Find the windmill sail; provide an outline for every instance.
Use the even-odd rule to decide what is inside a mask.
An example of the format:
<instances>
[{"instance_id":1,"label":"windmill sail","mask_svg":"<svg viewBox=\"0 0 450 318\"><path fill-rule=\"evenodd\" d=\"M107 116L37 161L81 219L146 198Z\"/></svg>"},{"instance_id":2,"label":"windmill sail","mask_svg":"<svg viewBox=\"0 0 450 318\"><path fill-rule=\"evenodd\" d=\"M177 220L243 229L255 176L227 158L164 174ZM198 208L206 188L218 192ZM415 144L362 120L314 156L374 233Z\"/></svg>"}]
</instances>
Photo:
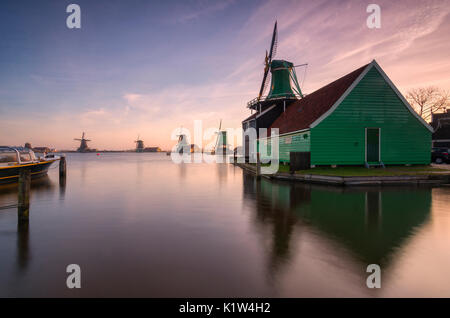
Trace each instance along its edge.
<instances>
[{"instance_id":1,"label":"windmill sail","mask_svg":"<svg viewBox=\"0 0 450 318\"><path fill-rule=\"evenodd\" d=\"M273 57L275 56L277 48L277 22L275 22L272 38L269 54L266 53L265 63L264 74L260 90L258 97L258 101L262 96L264 91L267 86L267 78L271 63Z\"/></svg>"},{"instance_id":2,"label":"windmill sail","mask_svg":"<svg viewBox=\"0 0 450 318\"><path fill-rule=\"evenodd\" d=\"M215 150L216 150L218 145L221 134L221 128L222 120L221 118L220 122L217 135L216 143L214 149Z\"/></svg>"}]
</instances>

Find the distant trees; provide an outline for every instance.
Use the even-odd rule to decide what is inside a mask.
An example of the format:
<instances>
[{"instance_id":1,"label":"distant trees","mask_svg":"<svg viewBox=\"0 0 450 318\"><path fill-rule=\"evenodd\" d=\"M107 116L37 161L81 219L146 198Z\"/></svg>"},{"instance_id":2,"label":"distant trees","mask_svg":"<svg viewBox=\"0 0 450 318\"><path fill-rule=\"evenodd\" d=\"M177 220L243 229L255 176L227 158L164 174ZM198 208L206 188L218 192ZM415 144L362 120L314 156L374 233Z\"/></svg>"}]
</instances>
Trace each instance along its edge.
<instances>
[{"instance_id":1,"label":"distant trees","mask_svg":"<svg viewBox=\"0 0 450 318\"><path fill-rule=\"evenodd\" d=\"M440 111L444 111L448 107L450 107L450 93L447 91L434 86L427 87L419 88L412 89L407 92L406 98L411 105L417 112L421 117L427 121L431 121L432 114Z\"/></svg>"}]
</instances>

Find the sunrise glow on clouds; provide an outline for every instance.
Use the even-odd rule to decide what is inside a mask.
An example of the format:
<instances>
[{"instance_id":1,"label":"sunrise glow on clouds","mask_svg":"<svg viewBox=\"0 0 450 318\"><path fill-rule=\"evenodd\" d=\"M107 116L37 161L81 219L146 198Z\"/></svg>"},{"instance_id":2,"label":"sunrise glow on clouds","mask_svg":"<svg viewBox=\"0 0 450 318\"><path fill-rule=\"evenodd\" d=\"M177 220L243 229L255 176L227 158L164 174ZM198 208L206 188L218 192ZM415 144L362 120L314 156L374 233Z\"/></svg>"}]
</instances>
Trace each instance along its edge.
<instances>
[{"instance_id":1,"label":"sunrise glow on clouds","mask_svg":"<svg viewBox=\"0 0 450 318\"><path fill-rule=\"evenodd\" d=\"M153 8L151 3L138 1L108 2L102 7L79 1L84 19L81 31L76 34L64 27L65 2L56 7L50 3L44 8L52 15L45 21L31 18L25 25L19 24L40 10L15 6L8 11L10 17L16 15L17 19L1 19L1 28L6 34L0 55L0 65L3 70L0 75L0 144L19 145L27 141L36 146L43 145L72 150L78 145L72 140L84 131L92 141L91 146L100 149L132 149L138 133L148 146L158 146L167 149L176 142L169 139L171 132L178 127L192 128L194 119L202 119L204 127L217 127L221 118L225 127L239 127L242 120L250 114L245 104L257 95L261 81L265 51L269 46L273 23L278 20L278 58L309 65L304 79L304 69L297 70L303 91L308 93L375 59L404 94L411 87L434 85L450 90L450 44L447 39L450 32L450 1L376 1L382 9L382 29L368 29L366 25L366 6L372 2L356 1L211 1L174 2L166 7Z\"/></svg>"}]
</instances>

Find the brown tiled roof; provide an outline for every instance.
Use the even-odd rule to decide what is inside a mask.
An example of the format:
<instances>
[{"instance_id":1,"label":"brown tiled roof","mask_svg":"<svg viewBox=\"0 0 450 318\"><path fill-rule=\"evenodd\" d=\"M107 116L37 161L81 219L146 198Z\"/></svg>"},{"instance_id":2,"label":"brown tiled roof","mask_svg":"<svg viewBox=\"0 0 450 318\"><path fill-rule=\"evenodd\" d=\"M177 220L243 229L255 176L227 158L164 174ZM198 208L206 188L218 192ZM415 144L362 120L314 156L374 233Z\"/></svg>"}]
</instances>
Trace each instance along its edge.
<instances>
[{"instance_id":1,"label":"brown tiled roof","mask_svg":"<svg viewBox=\"0 0 450 318\"><path fill-rule=\"evenodd\" d=\"M281 134L303 129L309 128L311 124L331 108L333 105L344 93L358 77L369 64L367 64L360 68L319 89L290 105L273 123L270 128L279 128L279 134Z\"/></svg>"}]
</instances>

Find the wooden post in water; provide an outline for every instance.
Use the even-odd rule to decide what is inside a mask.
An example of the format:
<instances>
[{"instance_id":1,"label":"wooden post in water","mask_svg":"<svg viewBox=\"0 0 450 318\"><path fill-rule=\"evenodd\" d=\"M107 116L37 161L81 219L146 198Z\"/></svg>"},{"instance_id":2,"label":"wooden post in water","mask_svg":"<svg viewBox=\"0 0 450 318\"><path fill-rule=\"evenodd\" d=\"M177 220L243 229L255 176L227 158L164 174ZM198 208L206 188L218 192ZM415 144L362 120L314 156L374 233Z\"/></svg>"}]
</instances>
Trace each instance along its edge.
<instances>
[{"instance_id":1,"label":"wooden post in water","mask_svg":"<svg viewBox=\"0 0 450 318\"><path fill-rule=\"evenodd\" d=\"M65 156L61 156L60 160L59 169L59 177L60 185L65 185L66 177L66 160Z\"/></svg>"},{"instance_id":2,"label":"wooden post in water","mask_svg":"<svg viewBox=\"0 0 450 318\"><path fill-rule=\"evenodd\" d=\"M257 156L256 169L256 176L259 178L261 174L261 169L260 154L261 153L257 152Z\"/></svg>"},{"instance_id":3,"label":"wooden post in water","mask_svg":"<svg viewBox=\"0 0 450 318\"><path fill-rule=\"evenodd\" d=\"M24 222L28 222L29 218L29 207L31 179L31 173L30 169L20 169L19 176L18 200L18 222L20 223Z\"/></svg>"}]
</instances>

